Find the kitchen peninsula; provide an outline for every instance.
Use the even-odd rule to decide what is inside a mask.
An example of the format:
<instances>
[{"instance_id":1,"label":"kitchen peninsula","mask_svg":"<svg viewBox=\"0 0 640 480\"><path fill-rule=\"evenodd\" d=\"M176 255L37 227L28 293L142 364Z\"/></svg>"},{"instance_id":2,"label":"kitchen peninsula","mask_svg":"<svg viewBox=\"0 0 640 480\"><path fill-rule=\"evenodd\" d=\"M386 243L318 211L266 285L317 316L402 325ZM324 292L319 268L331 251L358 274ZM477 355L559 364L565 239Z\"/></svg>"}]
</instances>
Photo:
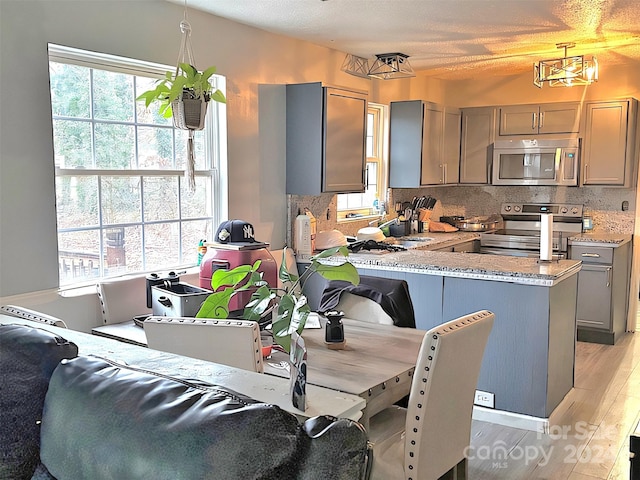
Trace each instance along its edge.
<instances>
[{"instance_id":1,"label":"kitchen peninsula","mask_svg":"<svg viewBox=\"0 0 640 480\"><path fill-rule=\"evenodd\" d=\"M550 415L573 387L575 355L577 282L581 261L563 260L541 263L532 258L487 255L471 253L448 253L416 249L406 251L381 254L351 254L348 259L358 268L359 274L407 280L414 308L417 328L426 330L441 323L478 310L487 309L495 313L495 322L486 348L477 389L494 395L494 409L477 409L476 414L491 421L542 431L548 427ZM448 243L468 241L470 234L449 234Z\"/></svg>"}]
</instances>

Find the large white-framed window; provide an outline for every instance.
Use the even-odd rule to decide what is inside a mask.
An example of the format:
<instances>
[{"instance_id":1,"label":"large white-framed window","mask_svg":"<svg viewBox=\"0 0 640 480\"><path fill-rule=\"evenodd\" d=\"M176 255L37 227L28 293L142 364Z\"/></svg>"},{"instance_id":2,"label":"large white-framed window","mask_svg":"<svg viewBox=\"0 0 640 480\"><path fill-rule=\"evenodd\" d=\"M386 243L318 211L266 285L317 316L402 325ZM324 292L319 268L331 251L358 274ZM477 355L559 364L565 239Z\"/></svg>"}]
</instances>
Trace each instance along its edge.
<instances>
[{"instance_id":1,"label":"large white-framed window","mask_svg":"<svg viewBox=\"0 0 640 480\"><path fill-rule=\"evenodd\" d=\"M162 118L153 105L148 109L135 98L149 88L172 67L49 44L49 64L54 145L57 221L60 286L80 284L102 278L142 272L175 270L195 265L197 261L197 247L200 240L210 239L226 208L221 194L225 189L220 171L226 156L226 111L224 105L210 101L205 129L195 134L196 186L192 191L184 174L187 156L187 131L174 129L171 119ZM215 86L224 92L224 77L214 76Z\"/></svg>"},{"instance_id":2,"label":"large white-framed window","mask_svg":"<svg viewBox=\"0 0 640 480\"><path fill-rule=\"evenodd\" d=\"M365 192L361 193L337 194L337 200L338 220L344 221L356 218L380 215L386 196L386 186L385 137L385 106L369 102L367 117L366 142L366 159Z\"/></svg>"}]
</instances>

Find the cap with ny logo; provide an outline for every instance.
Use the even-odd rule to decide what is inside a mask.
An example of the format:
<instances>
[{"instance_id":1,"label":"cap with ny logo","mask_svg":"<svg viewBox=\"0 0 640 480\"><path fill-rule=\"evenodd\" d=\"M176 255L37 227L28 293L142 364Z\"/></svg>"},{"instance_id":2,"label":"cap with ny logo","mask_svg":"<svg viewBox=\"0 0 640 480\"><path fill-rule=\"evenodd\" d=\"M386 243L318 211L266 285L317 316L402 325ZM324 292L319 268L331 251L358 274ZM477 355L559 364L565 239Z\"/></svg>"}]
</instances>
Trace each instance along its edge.
<instances>
[{"instance_id":1,"label":"cap with ny logo","mask_svg":"<svg viewBox=\"0 0 640 480\"><path fill-rule=\"evenodd\" d=\"M217 230L215 237L215 241L219 243L239 244L250 243L255 243L254 230L251 224L242 220L228 220L221 223Z\"/></svg>"}]
</instances>

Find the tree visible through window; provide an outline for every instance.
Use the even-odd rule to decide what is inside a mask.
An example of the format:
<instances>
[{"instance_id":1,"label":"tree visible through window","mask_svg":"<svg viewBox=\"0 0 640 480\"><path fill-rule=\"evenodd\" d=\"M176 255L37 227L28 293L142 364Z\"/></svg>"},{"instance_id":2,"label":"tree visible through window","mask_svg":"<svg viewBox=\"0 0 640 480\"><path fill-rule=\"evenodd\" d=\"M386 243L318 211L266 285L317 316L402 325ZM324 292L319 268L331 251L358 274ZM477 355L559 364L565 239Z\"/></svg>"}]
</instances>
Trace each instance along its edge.
<instances>
[{"instance_id":1,"label":"tree visible through window","mask_svg":"<svg viewBox=\"0 0 640 480\"><path fill-rule=\"evenodd\" d=\"M128 273L174 269L196 264L198 240L210 238L219 218L216 206L217 179L220 145L218 128L224 117L221 108L214 102L210 103L206 129L195 133L196 187L192 192L185 177L187 132L173 128L171 121L158 115L157 109L145 110L144 103L135 101L138 94L146 90L171 67L162 67L140 62L50 45L50 76L54 142L60 286ZM216 78L218 89L223 83L223 78Z\"/></svg>"},{"instance_id":2,"label":"tree visible through window","mask_svg":"<svg viewBox=\"0 0 640 480\"><path fill-rule=\"evenodd\" d=\"M384 166L383 155L383 106L370 103L368 108L366 138L366 160L365 193L337 194L337 200L338 218L344 219L349 215L365 216L378 214L382 203L385 198Z\"/></svg>"}]
</instances>

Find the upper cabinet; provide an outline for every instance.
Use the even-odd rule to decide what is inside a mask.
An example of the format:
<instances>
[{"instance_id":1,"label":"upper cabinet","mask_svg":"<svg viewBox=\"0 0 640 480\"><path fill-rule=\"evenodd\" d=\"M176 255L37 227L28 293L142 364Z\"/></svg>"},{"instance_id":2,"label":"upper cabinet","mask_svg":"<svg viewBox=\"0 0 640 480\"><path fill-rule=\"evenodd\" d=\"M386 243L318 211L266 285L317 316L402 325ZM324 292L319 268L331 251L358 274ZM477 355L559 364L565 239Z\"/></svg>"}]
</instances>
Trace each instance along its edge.
<instances>
[{"instance_id":1,"label":"upper cabinet","mask_svg":"<svg viewBox=\"0 0 640 480\"><path fill-rule=\"evenodd\" d=\"M496 108L492 107L475 107L462 109L461 147L460 152L460 184L490 184L490 176L492 145L495 140L495 130Z\"/></svg>"},{"instance_id":2,"label":"upper cabinet","mask_svg":"<svg viewBox=\"0 0 640 480\"><path fill-rule=\"evenodd\" d=\"M614 185L627 187L631 186L631 179L633 172L633 154L635 142L635 133L637 102L635 99L606 102L590 102L586 104L584 126L582 138L582 185Z\"/></svg>"},{"instance_id":3,"label":"upper cabinet","mask_svg":"<svg viewBox=\"0 0 640 480\"><path fill-rule=\"evenodd\" d=\"M572 103L557 103L537 105L517 105L500 107L499 136L524 135L555 134L570 134L579 132L580 122L580 103L574 102Z\"/></svg>"},{"instance_id":4,"label":"upper cabinet","mask_svg":"<svg viewBox=\"0 0 640 480\"><path fill-rule=\"evenodd\" d=\"M286 85L286 190L288 194L307 195L316 195L327 192L340 193L363 192L366 162L365 155L367 105L366 93L325 86L320 83Z\"/></svg>"},{"instance_id":5,"label":"upper cabinet","mask_svg":"<svg viewBox=\"0 0 640 480\"><path fill-rule=\"evenodd\" d=\"M429 185L457 184L459 179L460 138L461 113L459 109L451 108L418 100L413 101L392 102L390 112L390 154L389 185L393 188L412 188Z\"/></svg>"}]
</instances>

